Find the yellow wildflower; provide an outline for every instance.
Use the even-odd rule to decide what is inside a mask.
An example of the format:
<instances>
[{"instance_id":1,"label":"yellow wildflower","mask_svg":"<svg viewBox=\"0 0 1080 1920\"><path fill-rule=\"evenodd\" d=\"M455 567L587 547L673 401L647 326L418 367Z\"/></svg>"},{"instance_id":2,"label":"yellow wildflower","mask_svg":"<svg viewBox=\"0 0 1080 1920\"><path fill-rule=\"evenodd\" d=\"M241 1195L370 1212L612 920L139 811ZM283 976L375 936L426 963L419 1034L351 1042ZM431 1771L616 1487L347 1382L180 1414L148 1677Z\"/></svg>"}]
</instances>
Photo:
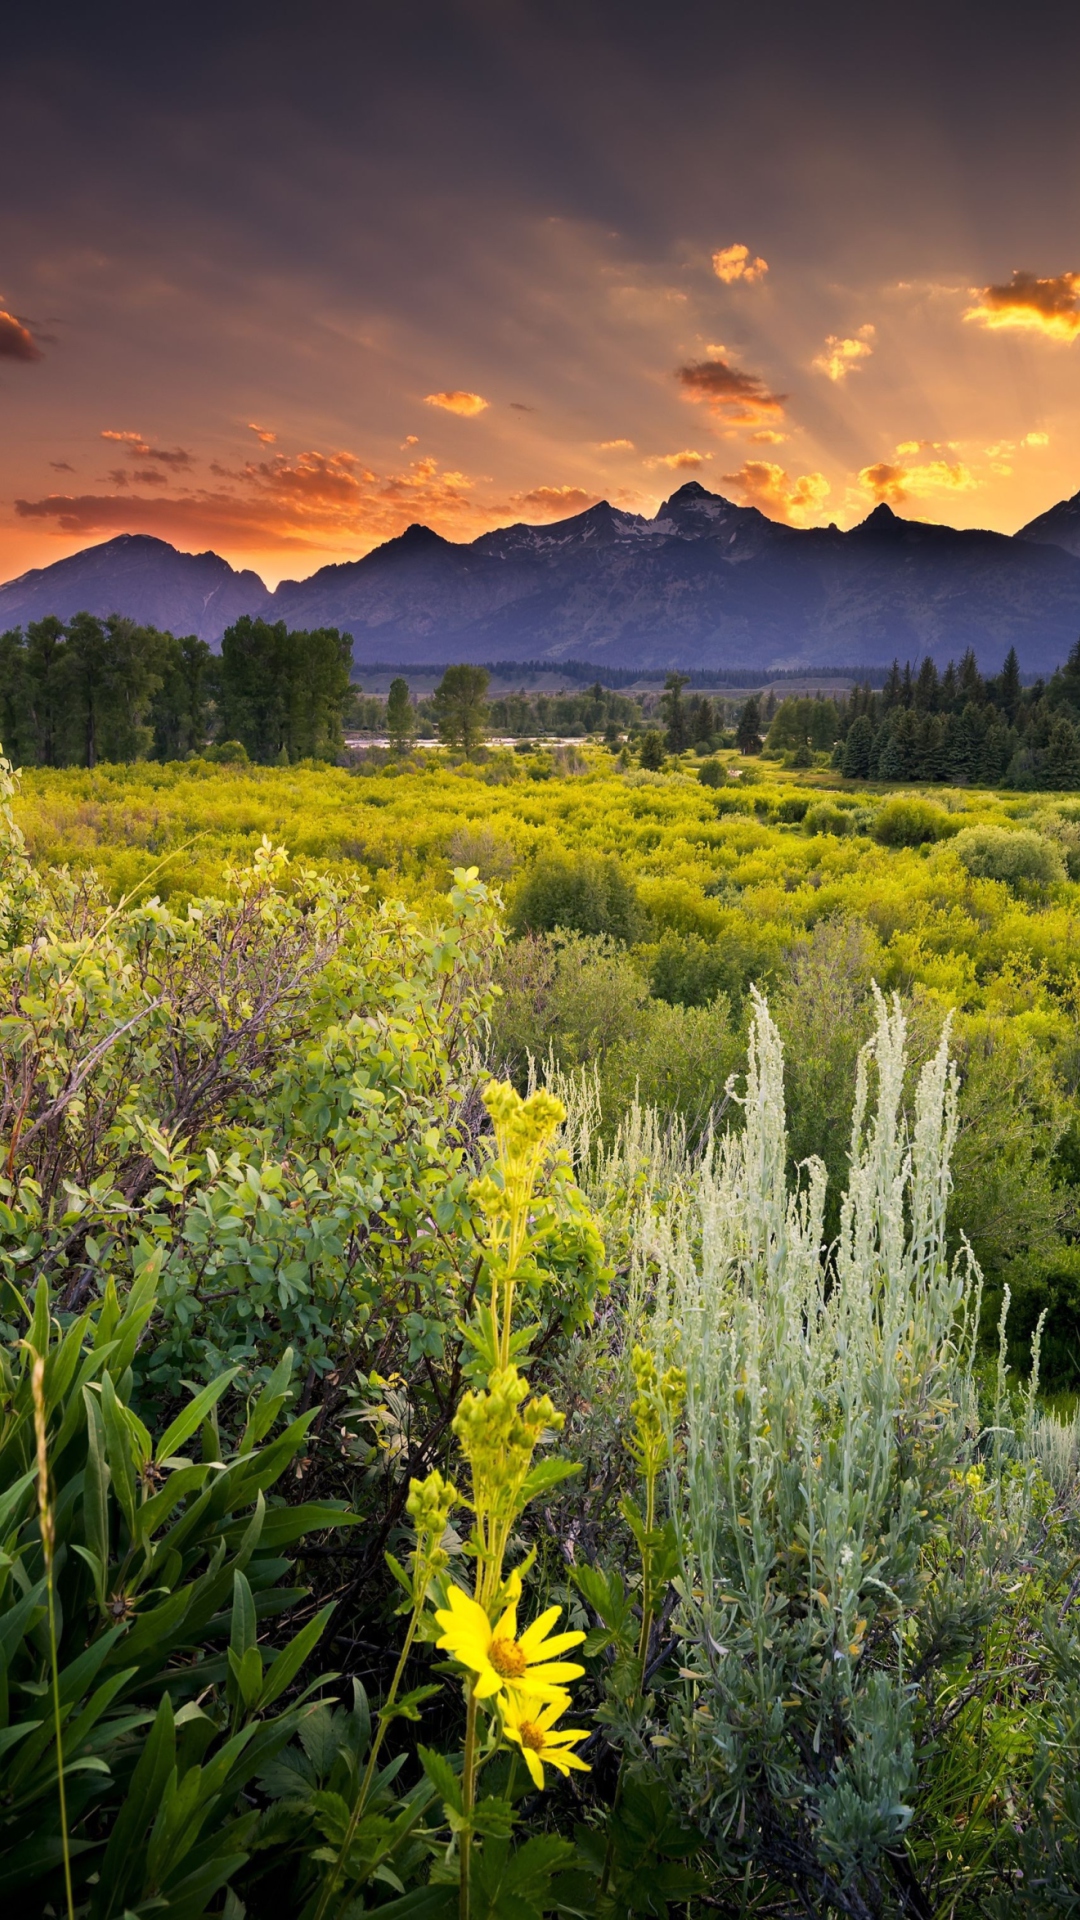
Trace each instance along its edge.
<instances>
[{"instance_id":1,"label":"yellow wildflower","mask_svg":"<svg viewBox=\"0 0 1080 1920\"><path fill-rule=\"evenodd\" d=\"M481 1605L454 1585L449 1592L447 1608L436 1610L435 1619L444 1632L436 1644L477 1675L473 1694L480 1701L502 1693L509 1699L527 1692L535 1702L567 1697L560 1683L580 1677L585 1669L556 1657L585 1640L582 1631L546 1636L561 1612L557 1606L547 1610L518 1636L516 1603L509 1604L494 1628Z\"/></svg>"},{"instance_id":2,"label":"yellow wildflower","mask_svg":"<svg viewBox=\"0 0 1080 1920\"><path fill-rule=\"evenodd\" d=\"M589 1771L588 1765L569 1749L588 1737L586 1730L556 1727L554 1723L569 1704L569 1696L564 1692L545 1701L521 1695L507 1710L504 1723L504 1736L520 1748L532 1780L538 1789L545 1787L544 1766L550 1765L565 1776L571 1770Z\"/></svg>"}]
</instances>

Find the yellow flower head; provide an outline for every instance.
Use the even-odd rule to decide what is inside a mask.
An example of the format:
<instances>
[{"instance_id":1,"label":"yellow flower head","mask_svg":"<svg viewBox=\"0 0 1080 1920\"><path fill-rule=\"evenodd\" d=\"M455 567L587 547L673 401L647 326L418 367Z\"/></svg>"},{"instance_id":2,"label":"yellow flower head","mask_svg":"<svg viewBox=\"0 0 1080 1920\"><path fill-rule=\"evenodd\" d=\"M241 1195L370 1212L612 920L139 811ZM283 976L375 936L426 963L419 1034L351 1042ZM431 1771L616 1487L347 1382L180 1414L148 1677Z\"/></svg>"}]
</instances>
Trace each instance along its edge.
<instances>
[{"instance_id":1,"label":"yellow flower head","mask_svg":"<svg viewBox=\"0 0 1080 1920\"><path fill-rule=\"evenodd\" d=\"M569 1632L546 1637L561 1613L557 1606L546 1611L518 1636L516 1602L509 1604L494 1628L482 1606L457 1586L450 1587L447 1607L436 1611L435 1619L443 1631L437 1645L476 1675L474 1695L481 1700L500 1695L511 1705L521 1696L530 1696L533 1702L568 1699L562 1683L581 1677L585 1669L557 1657L585 1640L582 1632Z\"/></svg>"},{"instance_id":2,"label":"yellow flower head","mask_svg":"<svg viewBox=\"0 0 1080 1920\"><path fill-rule=\"evenodd\" d=\"M588 1765L569 1749L588 1737L585 1730L555 1727L554 1723L569 1703L569 1695L563 1693L546 1701L520 1695L505 1712L504 1736L520 1748L535 1786L542 1790L545 1784L543 1766L550 1765L565 1776L571 1770L589 1771Z\"/></svg>"}]
</instances>

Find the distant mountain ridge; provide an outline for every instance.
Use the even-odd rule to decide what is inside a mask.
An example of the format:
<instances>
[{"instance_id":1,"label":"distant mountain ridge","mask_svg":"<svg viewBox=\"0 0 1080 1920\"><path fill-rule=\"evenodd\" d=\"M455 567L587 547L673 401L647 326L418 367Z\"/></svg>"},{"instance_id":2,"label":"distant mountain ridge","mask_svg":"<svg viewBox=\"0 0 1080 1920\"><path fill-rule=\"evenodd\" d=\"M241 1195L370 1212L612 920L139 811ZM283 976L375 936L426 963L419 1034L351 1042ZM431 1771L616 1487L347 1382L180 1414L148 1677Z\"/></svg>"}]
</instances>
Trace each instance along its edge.
<instances>
[{"instance_id":1,"label":"distant mountain ridge","mask_svg":"<svg viewBox=\"0 0 1080 1920\"><path fill-rule=\"evenodd\" d=\"M214 642L241 613L258 611L269 598L267 587L253 570L236 571L216 553L188 554L151 535L122 534L100 545L84 549L47 567L32 570L0 586L0 629L55 615L65 621L84 609L101 617L118 612L140 622Z\"/></svg>"},{"instance_id":2,"label":"distant mountain ridge","mask_svg":"<svg viewBox=\"0 0 1080 1920\"><path fill-rule=\"evenodd\" d=\"M336 626L354 634L354 659L417 664L466 660L590 660L603 667L780 669L822 666L874 667L931 653L940 663L972 646L982 666L996 667L1013 644L1026 671L1047 671L1064 659L1080 634L1080 494L1043 514L1014 536L905 521L882 504L855 528L792 529L691 482L672 495L651 519L601 503L560 523L512 525L457 544L418 524L358 560L325 566L303 581L284 581L271 593L254 572L237 572L215 553L188 555L149 535L123 535L0 586L0 629L54 613L117 613L214 642L242 612L286 621L293 627Z\"/></svg>"}]
</instances>

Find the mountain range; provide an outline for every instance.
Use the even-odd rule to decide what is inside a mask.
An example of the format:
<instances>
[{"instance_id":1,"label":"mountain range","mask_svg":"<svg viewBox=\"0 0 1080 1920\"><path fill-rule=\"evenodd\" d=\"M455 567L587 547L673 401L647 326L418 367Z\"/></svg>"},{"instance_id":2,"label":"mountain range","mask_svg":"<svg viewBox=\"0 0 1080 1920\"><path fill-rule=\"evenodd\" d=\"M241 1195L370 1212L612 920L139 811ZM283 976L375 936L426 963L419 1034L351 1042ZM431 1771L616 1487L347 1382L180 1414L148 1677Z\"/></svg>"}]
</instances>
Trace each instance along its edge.
<instances>
[{"instance_id":1,"label":"mountain range","mask_svg":"<svg viewBox=\"0 0 1080 1920\"><path fill-rule=\"evenodd\" d=\"M237 572L213 552L189 555L152 536L124 534L0 586L0 630L53 614L116 613L215 643L242 612L306 628L331 625L353 633L355 661L410 664L522 659L587 660L602 669L872 667L929 654L941 663L972 646L982 666L996 669L1012 644L1027 672L1045 672L1064 659L1080 634L1080 492L1011 536L904 520L883 504L852 529L792 529L690 482L671 496L651 519L602 503L554 525L518 524L457 544L418 524L354 562L325 566L303 581L284 581L271 593L255 572Z\"/></svg>"}]
</instances>

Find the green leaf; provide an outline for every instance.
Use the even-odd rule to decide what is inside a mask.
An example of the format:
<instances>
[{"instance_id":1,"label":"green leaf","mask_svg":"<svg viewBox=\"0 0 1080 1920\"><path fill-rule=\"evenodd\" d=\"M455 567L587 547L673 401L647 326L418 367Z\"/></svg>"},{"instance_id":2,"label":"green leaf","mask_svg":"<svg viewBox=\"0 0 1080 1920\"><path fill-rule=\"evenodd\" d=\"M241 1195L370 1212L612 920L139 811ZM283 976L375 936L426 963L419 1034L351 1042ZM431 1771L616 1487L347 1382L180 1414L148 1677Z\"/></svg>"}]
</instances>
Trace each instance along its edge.
<instances>
[{"instance_id":1,"label":"green leaf","mask_svg":"<svg viewBox=\"0 0 1080 1920\"><path fill-rule=\"evenodd\" d=\"M263 1711L286 1690L321 1638L335 1610L333 1602L322 1609L316 1617L305 1625L271 1663L257 1703L258 1710Z\"/></svg>"},{"instance_id":2,"label":"green leaf","mask_svg":"<svg viewBox=\"0 0 1080 1920\"><path fill-rule=\"evenodd\" d=\"M474 1850L472 1875L474 1892L472 1920L541 1920L550 1899L552 1874L573 1862L574 1849L567 1843L551 1835L536 1835L512 1851L506 1839L488 1839Z\"/></svg>"},{"instance_id":3,"label":"green leaf","mask_svg":"<svg viewBox=\"0 0 1080 1920\"><path fill-rule=\"evenodd\" d=\"M448 1761L442 1754L422 1746L418 1746L417 1753L426 1776L449 1811L461 1817L463 1810L460 1780Z\"/></svg>"},{"instance_id":4,"label":"green leaf","mask_svg":"<svg viewBox=\"0 0 1080 1920\"><path fill-rule=\"evenodd\" d=\"M418 1723L420 1716L419 1708L425 1702L441 1693L442 1689L439 1684L425 1684L408 1692L389 1705L379 1709L379 1719L388 1723L399 1717Z\"/></svg>"},{"instance_id":5,"label":"green leaf","mask_svg":"<svg viewBox=\"0 0 1080 1920\"><path fill-rule=\"evenodd\" d=\"M532 1467L523 1484L519 1500L522 1506L581 1471L579 1464L557 1458L541 1459Z\"/></svg>"},{"instance_id":6,"label":"green leaf","mask_svg":"<svg viewBox=\"0 0 1080 1920\"><path fill-rule=\"evenodd\" d=\"M135 1471L131 1456L128 1430L122 1416L111 1374L104 1373L101 1383L101 1407L104 1429L106 1452L112 1483L133 1541L139 1538Z\"/></svg>"},{"instance_id":7,"label":"green leaf","mask_svg":"<svg viewBox=\"0 0 1080 1920\"><path fill-rule=\"evenodd\" d=\"M240 1367L234 1367L203 1387L166 1429L157 1444L153 1458L157 1464L173 1457L191 1436L197 1431L208 1414L241 1371Z\"/></svg>"},{"instance_id":8,"label":"green leaf","mask_svg":"<svg viewBox=\"0 0 1080 1920\"><path fill-rule=\"evenodd\" d=\"M240 1445L240 1454L246 1454L265 1437L272 1427L282 1407L291 1396L290 1383L294 1365L293 1349L289 1346L263 1388L249 1416Z\"/></svg>"}]
</instances>

